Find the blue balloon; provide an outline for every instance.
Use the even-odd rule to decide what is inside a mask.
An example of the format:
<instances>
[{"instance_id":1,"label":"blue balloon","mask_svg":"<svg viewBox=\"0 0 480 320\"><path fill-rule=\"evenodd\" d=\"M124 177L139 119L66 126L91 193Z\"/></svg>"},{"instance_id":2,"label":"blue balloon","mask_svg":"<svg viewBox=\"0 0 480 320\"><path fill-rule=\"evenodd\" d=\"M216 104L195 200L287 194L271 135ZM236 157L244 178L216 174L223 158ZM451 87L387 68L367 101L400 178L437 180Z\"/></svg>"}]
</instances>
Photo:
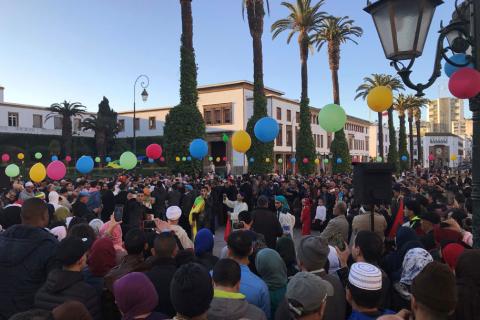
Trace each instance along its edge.
<instances>
[{"instance_id":1,"label":"blue balloon","mask_svg":"<svg viewBox=\"0 0 480 320\"><path fill-rule=\"evenodd\" d=\"M252 156L249 160L250 163L253 163L254 162L254 158Z\"/></svg>"},{"instance_id":2,"label":"blue balloon","mask_svg":"<svg viewBox=\"0 0 480 320\"><path fill-rule=\"evenodd\" d=\"M336 160L337 164L340 164L344 161L340 158L337 158Z\"/></svg>"},{"instance_id":3,"label":"blue balloon","mask_svg":"<svg viewBox=\"0 0 480 320\"><path fill-rule=\"evenodd\" d=\"M294 164L296 163L296 158L291 158L290 161L293 165Z\"/></svg>"},{"instance_id":4,"label":"blue balloon","mask_svg":"<svg viewBox=\"0 0 480 320\"><path fill-rule=\"evenodd\" d=\"M279 126L276 120L270 117L264 117L257 121L255 125L254 130L255 135L257 139L264 143L272 142L277 136L279 132Z\"/></svg>"},{"instance_id":5,"label":"blue balloon","mask_svg":"<svg viewBox=\"0 0 480 320\"><path fill-rule=\"evenodd\" d=\"M106 157L105 160L107 162L111 162L112 161L111 157Z\"/></svg>"},{"instance_id":6,"label":"blue balloon","mask_svg":"<svg viewBox=\"0 0 480 320\"><path fill-rule=\"evenodd\" d=\"M148 158L148 162L150 163L154 163L154 159Z\"/></svg>"},{"instance_id":7,"label":"blue balloon","mask_svg":"<svg viewBox=\"0 0 480 320\"><path fill-rule=\"evenodd\" d=\"M187 161L191 161L192 159L192 157L191 156L187 156Z\"/></svg>"},{"instance_id":8,"label":"blue balloon","mask_svg":"<svg viewBox=\"0 0 480 320\"><path fill-rule=\"evenodd\" d=\"M469 61L466 54L460 53L459 54L455 54L448 58L452 61L452 62L463 65L469 62ZM444 66L445 72L445 73L449 78L455 72L463 67L458 67L451 64L446 61L445 62ZM470 63L464 67L469 67L472 68L474 67L472 63Z\"/></svg>"},{"instance_id":9,"label":"blue balloon","mask_svg":"<svg viewBox=\"0 0 480 320\"><path fill-rule=\"evenodd\" d=\"M92 171L94 167L94 160L89 156L83 156L79 158L76 163L76 167L77 171L83 174L86 174Z\"/></svg>"},{"instance_id":10,"label":"blue balloon","mask_svg":"<svg viewBox=\"0 0 480 320\"><path fill-rule=\"evenodd\" d=\"M405 155L404 154L401 158L402 161L407 161L408 159L409 158Z\"/></svg>"},{"instance_id":11,"label":"blue balloon","mask_svg":"<svg viewBox=\"0 0 480 320\"><path fill-rule=\"evenodd\" d=\"M57 161L58 160L58 156L54 155L51 157L51 161Z\"/></svg>"},{"instance_id":12,"label":"blue balloon","mask_svg":"<svg viewBox=\"0 0 480 320\"><path fill-rule=\"evenodd\" d=\"M202 139L196 138L198 139L195 139L191 142L189 147L189 151L192 157L200 160L208 154L208 145L206 141Z\"/></svg>"}]
</instances>

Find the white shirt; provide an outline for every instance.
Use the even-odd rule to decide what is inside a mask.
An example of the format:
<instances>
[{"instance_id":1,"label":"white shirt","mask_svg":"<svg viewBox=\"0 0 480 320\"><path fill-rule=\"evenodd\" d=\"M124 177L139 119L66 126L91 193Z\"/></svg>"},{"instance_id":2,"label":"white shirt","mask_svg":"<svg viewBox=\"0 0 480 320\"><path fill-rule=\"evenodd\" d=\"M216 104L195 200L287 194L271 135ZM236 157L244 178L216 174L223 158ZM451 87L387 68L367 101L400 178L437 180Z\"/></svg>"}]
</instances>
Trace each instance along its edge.
<instances>
[{"instance_id":1,"label":"white shirt","mask_svg":"<svg viewBox=\"0 0 480 320\"><path fill-rule=\"evenodd\" d=\"M289 213L285 213L281 212L279 215L279 221L282 227L284 235L289 235L293 238L293 232L295 224L295 216Z\"/></svg>"},{"instance_id":2,"label":"white shirt","mask_svg":"<svg viewBox=\"0 0 480 320\"><path fill-rule=\"evenodd\" d=\"M326 220L326 207L322 205L323 206L317 206L316 211L315 220L319 220L324 221Z\"/></svg>"},{"instance_id":3,"label":"white shirt","mask_svg":"<svg viewBox=\"0 0 480 320\"><path fill-rule=\"evenodd\" d=\"M234 212L230 213L230 219L232 222L232 223L237 221L239 213L243 211L248 211L248 206L245 202L233 201L232 201L227 198L223 202L223 203L234 210L232 211Z\"/></svg>"},{"instance_id":4,"label":"white shirt","mask_svg":"<svg viewBox=\"0 0 480 320\"><path fill-rule=\"evenodd\" d=\"M194 247L193 243L190 239L185 231L181 226L177 225L170 225L170 229L174 231L175 235L177 236L184 249L190 249Z\"/></svg>"}]
</instances>

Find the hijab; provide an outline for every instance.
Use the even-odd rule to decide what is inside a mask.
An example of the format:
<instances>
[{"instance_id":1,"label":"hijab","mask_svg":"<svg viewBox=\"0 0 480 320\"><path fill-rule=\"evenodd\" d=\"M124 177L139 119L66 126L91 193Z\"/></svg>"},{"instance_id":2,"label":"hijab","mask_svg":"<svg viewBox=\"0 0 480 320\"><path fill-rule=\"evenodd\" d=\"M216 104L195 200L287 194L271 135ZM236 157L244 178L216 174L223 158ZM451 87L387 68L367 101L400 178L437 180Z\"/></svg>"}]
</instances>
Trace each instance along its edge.
<instances>
[{"instance_id":1,"label":"hijab","mask_svg":"<svg viewBox=\"0 0 480 320\"><path fill-rule=\"evenodd\" d=\"M424 249L420 248L414 248L409 250L406 254L402 265L402 269L400 282L406 285L410 286L413 280L424 268L428 264L433 261L433 259L429 252Z\"/></svg>"},{"instance_id":2,"label":"hijab","mask_svg":"<svg viewBox=\"0 0 480 320\"><path fill-rule=\"evenodd\" d=\"M111 240L107 238L100 238L94 242L90 250L87 262L90 271L94 276L99 277L104 277L112 268L116 266L116 254L115 249Z\"/></svg>"},{"instance_id":3,"label":"hijab","mask_svg":"<svg viewBox=\"0 0 480 320\"><path fill-rule=\"evenodd\" d=\"M113 229L111 233L110 238L111 239L116 250L119 250L124 251L122 240L122 231L120 225L116 225ZM100 236L103 237L109 226L110 222L106 222L100 229Z\"/></svg>"},{"instance_id":4,"label":"hijab","mask_svg":"<svg viewBox=\"0 0 480 320\"><path fill-rule=\"evenodd\" d=\"M48 201L54 208L54 210L56 210L61 207L59 204L59 194L55 191L50 191L48 195Z\"/></svg>"},{"instance_id":5,"label":"hijab","mask_svg":"<svg viewBox=\"0 0 480 320\"><path fill-rule=\"evenodd\" d=\"M101 227L104 225L103 221L97 218L98 219L92 219L89 223L89 224L93 229L94 230L96 235L98 236L100 232Z\"/></svg>"},{"instance_id":6,"label":"hijab","mask_svg":"<svg viewBox=\"0 0 480 320\"><path fill-rule=\"evenodd\" d=\"M286 287L287 282L287 270L284 262L280 256L275 250L268 248L264 248L258 252L256 257L255 264L258 273L265 282L271 291Z\"/></svg>"},{"instance_id":7,"label":"hijab","mask_svg":"<svg viewBox=\"0 0 480 320\"><path fill-rule=\"evenodd\" d=\"M209 229L205 228L204 228L200 230L199 230L195 238L194 245L195 255L198 256L202 255L204 253L208 252L212 252L214 245L214 237L212 233Z\"/></svg>"},{"instance_id":8,"label":"hijab","mask_svg":"<svg viewBox=\"0 0 480 320\"><path fill-rule=\"evenodd\" d=\"M281 209L280 207L281 212L289 212L290 210L287 199L283 196L282 195L279 195L275 196L275 201L277 201L281 203L282 205Z\"/></svg>"}]
</instances>

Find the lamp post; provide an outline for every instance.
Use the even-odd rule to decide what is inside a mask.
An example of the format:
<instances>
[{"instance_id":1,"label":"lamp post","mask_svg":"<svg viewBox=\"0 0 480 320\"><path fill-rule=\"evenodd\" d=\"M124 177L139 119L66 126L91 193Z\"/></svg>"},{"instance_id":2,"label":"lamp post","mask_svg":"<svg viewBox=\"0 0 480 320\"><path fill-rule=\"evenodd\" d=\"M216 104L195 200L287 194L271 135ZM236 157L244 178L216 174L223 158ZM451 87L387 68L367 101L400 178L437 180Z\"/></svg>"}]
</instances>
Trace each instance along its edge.
<instances>
[{"instance_id":1,"label":"lamp post","mask_svg":"<svg viewBox=\"0 0 480 320\"><path fill-rule=\"evenodd\" d=\"M150 81L148 76L142 74L137 77L134 83L133 104L133 152L136 156L136 102L136 90L137 84L140 80L140 85L143 89L141 95L143 102L146 102L148 98L148 93L146 89L149 85L149 81Z\"/></svg>"},{"instance_id":2,"label":"lamp post","mask_svg":"<svg viewBox=\"0 0 480 320\"><path fill-rule=\"evenodd\" d=\"M416 91L418 96L424 96L423 91L434 84L435 80L441 75L441 62L443 58L450 64L457 67L464 67L472 62L476 70L480 70L480 0L466 0L458 6L458 0L455 1L455 11L449 24L439 30L433 72L427 82L414 84L410 78L412 68L416 58L422 55L425 42L436 6L443 4L443 0L380 0L373 3L367 1L367 6L364 10L372 16L387 59L391 60L391 64L396 70L406 86ZM473 183L471 196L472 202L474 246L480 248L480 94L468 100L472 114L473 126L472 149L472 177ZM459 64L452 61L445 55L450 51L457 53L466 53L468 58L465 64ZM446 39L449 45L443 45ZM409 61L405 65L403 61Z\"/></svg>"}]
</instances>

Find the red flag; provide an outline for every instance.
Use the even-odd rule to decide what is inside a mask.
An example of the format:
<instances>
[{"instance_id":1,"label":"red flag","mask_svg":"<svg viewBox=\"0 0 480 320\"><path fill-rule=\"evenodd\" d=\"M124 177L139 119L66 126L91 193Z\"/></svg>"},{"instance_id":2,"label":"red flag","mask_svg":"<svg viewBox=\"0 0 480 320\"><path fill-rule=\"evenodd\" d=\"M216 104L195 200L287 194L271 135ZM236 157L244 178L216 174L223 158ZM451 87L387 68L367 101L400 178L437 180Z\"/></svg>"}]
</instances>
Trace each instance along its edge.
<instances>
[{"instance_id":1,"label":"red flag","mask_svg":"<svg viewBox=\"0 0 480 320\"><path fill-rule=\"evenodd\" d=\"M224 235L224 240L226 243L231 232L231 223L229 215L227 213L227 221L225 230Z\"/></svg>"},{"instance_id":2,"label":"red flag","mask_svg":"<svg viewBox=\"0 0 480 320\"><path fill-rule=\"evenodd\" d=\"M403 198L400 198L399 203L399 208L394 219L394 222L388 236L388 238L392 239L395 238L397 230L403 223L403 219L404 215L403 212L404 208L403 203Z\"/></svg>"},{"instance_id":3,"label":"red flag","mask_svg":"<svg viewBox=\"0 0 480 320\"><path fill-rule=\"evenodd\" d=\"M388 110L387 112L383 112L382 115L383 117L388 116Z\"/></svg>"}]
</instances>

